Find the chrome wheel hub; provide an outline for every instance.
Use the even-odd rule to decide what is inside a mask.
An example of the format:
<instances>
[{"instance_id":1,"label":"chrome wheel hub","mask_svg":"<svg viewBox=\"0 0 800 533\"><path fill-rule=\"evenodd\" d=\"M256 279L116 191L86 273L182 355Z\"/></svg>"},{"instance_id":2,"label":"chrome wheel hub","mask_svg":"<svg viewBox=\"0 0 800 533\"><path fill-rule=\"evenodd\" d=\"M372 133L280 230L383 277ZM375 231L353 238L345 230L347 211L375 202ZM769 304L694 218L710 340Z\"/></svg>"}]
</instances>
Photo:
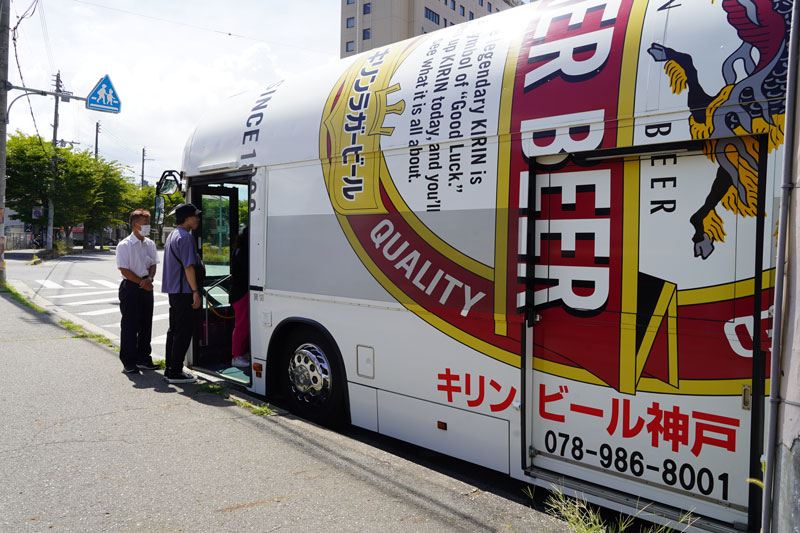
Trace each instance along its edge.
<instances>
[{"instance_id":1,"label":"chrome wheel hub","mask_svg":"<svg viewBox=\"0 0 800 533\"><path fill-rule=\"evenodd\" d=\"M288 373L292 392L298 400L310 404L324 403L329 397L331 389L331 379L330 364L324 352L316 345L308 343L298 347L289 361Z\"/></svg>"}]
</instances>

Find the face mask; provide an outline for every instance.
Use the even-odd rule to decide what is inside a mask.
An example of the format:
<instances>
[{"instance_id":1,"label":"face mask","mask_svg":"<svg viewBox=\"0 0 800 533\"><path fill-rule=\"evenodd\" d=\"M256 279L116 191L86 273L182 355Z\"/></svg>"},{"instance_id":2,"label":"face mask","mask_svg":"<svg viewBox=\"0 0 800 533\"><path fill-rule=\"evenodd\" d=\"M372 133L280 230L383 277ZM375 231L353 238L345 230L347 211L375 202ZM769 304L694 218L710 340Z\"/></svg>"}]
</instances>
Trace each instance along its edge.
<instances>
[{"instance_id":1,"label":"face mask","mask_svg":"<svg viewBox=\"0 0 800 533\"><path fill-rule=\"evenodd\" d=\"M151 226L148 224L144 225L141 225L140 228L140 235L141 233L144 237L145 236L149 235L151 230Z\"/></svg>"}]
</instances>

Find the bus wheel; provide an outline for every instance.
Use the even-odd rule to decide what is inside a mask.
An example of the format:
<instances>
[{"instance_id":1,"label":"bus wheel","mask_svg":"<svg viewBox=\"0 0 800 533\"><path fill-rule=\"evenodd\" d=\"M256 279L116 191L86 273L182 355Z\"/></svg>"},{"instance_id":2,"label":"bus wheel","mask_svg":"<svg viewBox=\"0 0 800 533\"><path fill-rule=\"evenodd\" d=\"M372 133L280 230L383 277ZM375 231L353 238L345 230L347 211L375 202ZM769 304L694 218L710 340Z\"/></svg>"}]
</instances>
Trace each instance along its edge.
<instances>
[{"instance_id":1,"label":"bus wheel","mask_svg":"<svg viewBox=\"0 0 800 533\"><path fill-rule=\"evenodd\" d=\"M283 375L282 382L284 395L288 401L290 410L299 416L327 426L338 426L344 421L344 391L346 386L344 372L337 352L318 331L304 329L293 333L287 343L282 370Z\"/></svg>"}]
</instances>

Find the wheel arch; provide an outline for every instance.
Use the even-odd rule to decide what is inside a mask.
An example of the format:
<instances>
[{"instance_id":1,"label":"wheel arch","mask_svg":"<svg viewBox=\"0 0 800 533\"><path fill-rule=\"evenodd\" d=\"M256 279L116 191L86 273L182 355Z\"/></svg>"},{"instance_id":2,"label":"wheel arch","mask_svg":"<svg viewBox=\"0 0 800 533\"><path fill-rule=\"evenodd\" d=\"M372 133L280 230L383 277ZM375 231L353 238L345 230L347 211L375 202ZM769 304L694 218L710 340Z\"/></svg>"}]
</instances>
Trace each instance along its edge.
<instances>
[{"instance_id":1,"label":"wheel arch","mask_svg":"<svg viewBox=\"0 0 800 533\"><path fill-rule=\"evenodd\" d=\"M314 330L322 335L334 351L333 356L337 357L343 374L343 399L346 421L350 421L350 411L349 390L346 365L338 344L328 329L320 323L311 319L300 317L289 317L284 319L276 326L268 344L266 366L268 391L279 391L279 372L284 371L279 366L281 348L287 341L293 332L305 329Z\"/></svg>"}]
</instances>

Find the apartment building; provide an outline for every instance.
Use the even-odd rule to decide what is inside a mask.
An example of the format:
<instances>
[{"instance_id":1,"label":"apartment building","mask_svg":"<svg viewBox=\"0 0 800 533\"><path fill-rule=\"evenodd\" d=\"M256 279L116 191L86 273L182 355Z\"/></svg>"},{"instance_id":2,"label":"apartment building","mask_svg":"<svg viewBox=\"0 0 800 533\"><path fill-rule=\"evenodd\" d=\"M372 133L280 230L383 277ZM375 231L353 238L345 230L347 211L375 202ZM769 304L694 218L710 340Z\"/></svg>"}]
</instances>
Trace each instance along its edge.
<instances>
[{"instance_id":1,"label":"apartment building","mask_svg":"<svg viewBox=\"0 0 800 533\"><path fill-rule=\"evenodd\" d=\"M341 14L341 29L340 56L344 57L445 27L474 19L523 4L521 0L341 0L342 5Z\"/></svg>"}]
</instances>

